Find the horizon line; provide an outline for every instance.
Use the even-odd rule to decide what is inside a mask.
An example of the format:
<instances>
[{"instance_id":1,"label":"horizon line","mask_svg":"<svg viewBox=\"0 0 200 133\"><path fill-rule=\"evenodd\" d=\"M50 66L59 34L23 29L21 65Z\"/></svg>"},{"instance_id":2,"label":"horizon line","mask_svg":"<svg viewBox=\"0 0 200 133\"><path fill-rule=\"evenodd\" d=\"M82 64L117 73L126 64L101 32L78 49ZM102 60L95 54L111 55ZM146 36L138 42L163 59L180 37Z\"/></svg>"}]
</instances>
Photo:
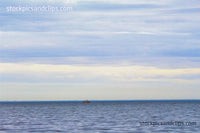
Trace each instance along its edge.
<instances>
[{"instance_id":1,"label":"horizon line","mask_svg":"<svg viewBox=\"0 0 200 133\"><path fill-rule=\"evenodd\" d=\"M199 101L200 103L200 99L139 99L137 100L88 100L91 102L182 102ZM63 102L70 103L70 102L72 103L77 102L75 103L80 102L87 101L85 100L23 100L25 101L21 100L15 100L13 101L0 101L0 103L46 103L61 102L59 103Z\"/></svg>"}]
</instances>

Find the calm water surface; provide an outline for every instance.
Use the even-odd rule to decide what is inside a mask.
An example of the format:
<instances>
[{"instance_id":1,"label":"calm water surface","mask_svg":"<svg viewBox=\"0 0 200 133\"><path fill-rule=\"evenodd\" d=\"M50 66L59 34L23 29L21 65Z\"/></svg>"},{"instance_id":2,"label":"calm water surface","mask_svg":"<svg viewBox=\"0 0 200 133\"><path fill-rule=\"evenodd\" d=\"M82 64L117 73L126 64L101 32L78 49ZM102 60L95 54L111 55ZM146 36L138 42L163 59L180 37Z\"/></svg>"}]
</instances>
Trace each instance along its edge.
<instances>
[{"instance_id":1,"label":"calm water surface","mask_svg":"<svg viewBox=\"0 0 200 133\"><path fill-rule=\"evenodd\" d=\"M156 132L160 133L165 132L172 132L189 133L200 132L200 102L104 102L95 102L87 104L81 103L70 103L63 102L59 103L0 103L0 133L15 133L38 132L56 132L79 133L141 133ZM176 122L174 121L183 122L177 126L177 123L173 125L153 125L149 122L155 122L159 123L168 122ZM141 123L146 122L148 123Z\"/></svg>"}]
</instances>

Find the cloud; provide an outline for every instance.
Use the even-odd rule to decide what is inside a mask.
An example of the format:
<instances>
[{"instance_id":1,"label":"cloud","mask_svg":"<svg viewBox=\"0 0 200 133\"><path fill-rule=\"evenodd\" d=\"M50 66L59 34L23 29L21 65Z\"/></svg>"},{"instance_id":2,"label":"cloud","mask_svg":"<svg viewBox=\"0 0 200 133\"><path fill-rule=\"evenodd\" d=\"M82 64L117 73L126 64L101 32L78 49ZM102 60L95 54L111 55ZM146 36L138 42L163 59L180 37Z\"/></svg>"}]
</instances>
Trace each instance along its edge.
<instances>
[{"instance_id":1,"label":"cloud","mask_svg":"<svg viewBox=\"0 0 200 133\"><path fill-rule=\"evenodd\" d=\"M180 14L185 14L198 13L200 12L200 8L180 8L176 9L172 9L168 11L167 12L167 13Z\"/></svg>"},{"instance_id":2,"label":"cloud","mask_svg":"<svg viewBox=\"0 0 200 133\"><path fill-rule=\"evenodd\" d=\"M81 31L71 31L62 33L58 32L1 32L1 41L0 56L3 57L60 57L83 57L88 56L93 57L102 56L116 56L139 57L157 57L161 56L166 57L178 56L175 54L167 54L178 48L180 50L176 53L181 57L194 57L194 54L190 53L190 49L198 49L198 38L192 36L185 33L179 33L171 32L173 33L163 32L165 33L155 31L149 32L141 32L119 31ZM184 50L188 50L187 54L184 53ZM198 54L195 55L198 56Z\"/></svg>"},{"instance_id":3,"label":"cloud","mask_svg":"<svg viewBox=\"0 0 200 133\"><path fill-rule=\"evenodd\" d=\"M187 98L198 97L194 92L199 89L199 41L200 30L199 4L199 0L180 0L156 0L152 1L146 0L79 0L67 1L69 0L47 1L34 0L30 1L20 0L15 2L9 1L1 2L0 19L0 23L1 27L0 32L0 81L3 85L0 96L12 99L23 99L23 95L34 99L41 92L40 100L45 94L45 92L50 91L46 99L50 99L55 94L59 97L67 98L63 95L68 93L67 87L69 89L69 98L75 99L80 98L82 94L90 95L82 92L82 88L93 93L90 94L98 97L97 91L102 93L101 97L105 96L115 99L124 92L123 98L129 97L144 98L149 98L158 97L153 93L157 92L162 98L167 96L172 98L183 97ZM72 6L73 10L71 13L42 13L38 12L32 13L27 13L17 12L13 13L5 11L7 6L43 6L41 5L62 6ZM25 88L31 88L30 94ZM58 85L60 88L60 92L56 91ZM127 94L123 89L128 89ZM18 92L18 97L13 93ZM106 92L110 87L110 93ZM70 95L76 96L71 98ZM35 92L35 88L39 89ZM42 90L43 86L46 89ZM174 88L171 90L167 89Z\"/></svg>"},{"instance_id":4,"label":"cloud","mask_svg":"<svg viewBox=\"0 0 200 133\"><path fill-rule=\"evenodd\" d=\"M82 2L77 5L79 6L75 8L75 10L82 11L114 11L129 10L148 9L152 9L159 8L163 7L163 6L156 4L129 4L131 3L127 4L122 4L114 3L102 2L98 2L94 1L96 2Z\"/></svg>"},{"instance_id":5,"label":"cloud","mask_svg":"<svg viewBox=\"0 0 200 133\"><path fill-rule=\"evenodd\" d=\"M36 64L25 64L5 63L1 63L1 67L0 71L1 75L1 81L9 82L10 81L15 82L13 81L25 82L23 81L32 82L125 82L148 81L163 81L174 80L174 79L178 80L182 80L199 79L200 77L200 68L194 68L172 69L163 69L154 67L146 66L113 66L101 65L95 66L73 65L58 65Z\"/></svg>"},{"instance_id":6,"label":"cloud","mask_svg":"<svg viewBox=\"0 0 200 133\"><path fill-rule=\"evenodd\" d=\"M173 49L167 50L161 53L159 54L161 54L168 57L172 56L173 57L200 57L200 52L199 54L200 48L192 49L194 48L186 49L180 48L178 49Z\"/></svg>"}]
</instances>

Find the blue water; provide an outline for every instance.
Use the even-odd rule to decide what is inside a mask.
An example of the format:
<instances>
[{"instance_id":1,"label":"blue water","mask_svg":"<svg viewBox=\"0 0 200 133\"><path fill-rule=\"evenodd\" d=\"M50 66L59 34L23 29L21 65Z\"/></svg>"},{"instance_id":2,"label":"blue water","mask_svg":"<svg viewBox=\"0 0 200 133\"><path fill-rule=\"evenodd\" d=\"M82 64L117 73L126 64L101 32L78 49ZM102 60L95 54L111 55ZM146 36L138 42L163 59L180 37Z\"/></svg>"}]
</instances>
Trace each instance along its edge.
<instances>
[{"instance_id":1,"label":"blue water","mask_svg":"<svg viewBox=\"0 0 200 133\"><path fill-rule=\"evenodd\" d=\"M79 102L74 103L62 102L30 103L0 103L0 133L8 133L45 132L56 132L79 133L141 133L156 132L160 133L165 132L181 132L189 133L200 132L200 102L181 102L175 101L177 102L94 102L86 104ZM171 125L167 124L163 125L153 125L150 122L158 123L175 122ZM177 122L181 122L178 125Z\"/></svg>"}]
</instances>

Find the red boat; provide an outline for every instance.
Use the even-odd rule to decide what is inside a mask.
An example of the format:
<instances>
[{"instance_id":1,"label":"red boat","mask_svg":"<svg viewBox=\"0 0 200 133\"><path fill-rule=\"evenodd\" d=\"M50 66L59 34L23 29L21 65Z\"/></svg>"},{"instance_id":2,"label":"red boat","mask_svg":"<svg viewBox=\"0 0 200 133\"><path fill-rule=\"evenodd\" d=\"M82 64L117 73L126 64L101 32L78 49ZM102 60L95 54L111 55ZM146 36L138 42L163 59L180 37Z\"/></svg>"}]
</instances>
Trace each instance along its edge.
<instances>
[{"instance_id":1,"label":"red boat","mask_svg":"<svg viewBox=\"0 0 200 133\"><path fill-rule=\"evenodd\" d=\"M83 101L83 103L92 103L90 101L86 100L87 101Z\"/></svg>"}]
</instances>

